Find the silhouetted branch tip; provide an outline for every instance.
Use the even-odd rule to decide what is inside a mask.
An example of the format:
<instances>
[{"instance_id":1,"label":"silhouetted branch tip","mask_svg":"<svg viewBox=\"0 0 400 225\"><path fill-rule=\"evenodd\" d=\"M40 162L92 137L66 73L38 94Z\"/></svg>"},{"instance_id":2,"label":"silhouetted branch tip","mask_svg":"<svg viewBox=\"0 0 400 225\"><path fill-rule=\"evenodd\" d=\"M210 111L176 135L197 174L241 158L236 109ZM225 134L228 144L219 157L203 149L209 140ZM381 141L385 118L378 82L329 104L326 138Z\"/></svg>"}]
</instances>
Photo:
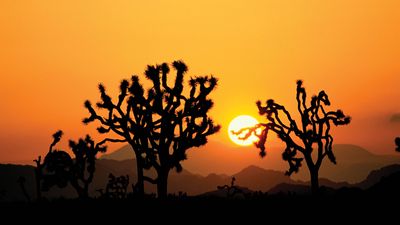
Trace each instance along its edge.
<instances>
[{"instance_id":1,"label":"silhouetted branch tip","mask_svg":"<svg viewBox=\"0 0 400 225\"><path fill-rule=\"evenodd\" d=\"M52 143L56 143L60 141L63 134L63 131L61 130L59 130L53 134L54 142Z\"/></svg>"},{"instance_id":2,"label":"silhouetted branch tip","mask_svg":"<svg viewBox=\"0 0 400 225\"><path fill-rule=\"evenodd\" d=\"M53 141L50 146L49 148L49 152L51 152L54 146L60 141L63 134L62 130L59 130L52 135L53 137Z\"/></svg>"},{"instance_id":3,"label":"silhouetted branch tip","mask_svg":"<svg viewBox=\"0 0 400 225\"><path fill-rule=\"evenodd\" d=\"M92 107L91 104L92 103L88 100L87 99L84 103L85 108L89 108L88 109Z\"/></svg>"},{"instance_id":4,"label":"silhouetted branch tip","mask_svg":"<svg viewBox=\"0 0 400 225\"><path fill-rule=\"evenodd\" d=\"M184 62L180 60L176 61L175 60L172 64L175 69L179 72L184 73L188 71L188 68Z\"/></svg>"},{"instance_id":5,"label":"silhouetted branch tip","mask_svg":"<svg viewBox=\"0 0 400 225\"><path fill-rule=\"evenodd\" d=\"M99 83L98 86L99 91L102 93L106 92L105 91L105 86L101 83Z\"/></svg>"},{"instance_id":6,"label":"silhouetted branch tip","mask_svg":"<svg viewBox=\"0 0 400 225\"><path fill-rule=\"evenodd\" d=\"M303 82L300 78L299 80L296 81L297 86L302 86Z\"/></svg>"},{"instance_id":7,"label":"silhouetted branch tip","mask_svg":"<svg viewBox=\"0 0 400 225\"><path fill-rule=\"evenodd\" d=\"M399 152L400 152L400 137L397 137L395 140L396 147L396 151Z\"/></svg>"},{"instance_id":8,"label":"silhouetted branch tip","mask_svg":"<svg viewBox=\"0 0 400 225\"><path fill-rule=\"evenodd\" d=\"M219 79L212 75L211 76L209 80L211 84L216 85L217 85L217 84L219 80Z\"/></svg>"},{"instance_id":9,"label":"silhouetted branch tip","mask_svg":"<svg viewBox=\"0 0 400 225\"><path fill-rule=\"evenodd\" d=\"M97 128L97 131L102 134L107 133L111 130L109 129L107 129L102 126L101 126Z\"/></svg>"},{"instance_id":10,"label":"silhouetted branch tip","mask_svg":"<svg viewBox=\"0 0 400 225\"><path fill-rule=\"evenodd\" d=\"M152 82L157 82L158 79L159 81L159 67L157 66L148 65L146 70L145 73L145 77L148 79L154 81Z\"/></svg>"},{"instance_id":11,"label":"silhouetted branch tip","mask_svg":"<svg viewBox=\"0 0 400 225\"><path fill-rule=\"evenodd\" d=\"M170 69L167 63L162 63L161 68L162 73L164 74L168 74L170 71Z\"/></svg>"},{"instance_id":12,"label":"silhouetted branch tip","mask_svg":"<svg viewBox=\"0 0 400 225\"><path fill-rule=\"evenodd\" d=\"M132 75L131 79L133 83L139 82L139 77L136 75Z\"/></svg>"},{"instance_id":13,"label":"silhouetted branch tip","mask_svg":"<svg viewBox=\"0 0 400 225\"><path fill-rule=\"evenodd\" d=\"M125 79L121 81L120 88L121 91L125 91L128 87L129 85L129 81Z\"/></svg>"}]
</instances>

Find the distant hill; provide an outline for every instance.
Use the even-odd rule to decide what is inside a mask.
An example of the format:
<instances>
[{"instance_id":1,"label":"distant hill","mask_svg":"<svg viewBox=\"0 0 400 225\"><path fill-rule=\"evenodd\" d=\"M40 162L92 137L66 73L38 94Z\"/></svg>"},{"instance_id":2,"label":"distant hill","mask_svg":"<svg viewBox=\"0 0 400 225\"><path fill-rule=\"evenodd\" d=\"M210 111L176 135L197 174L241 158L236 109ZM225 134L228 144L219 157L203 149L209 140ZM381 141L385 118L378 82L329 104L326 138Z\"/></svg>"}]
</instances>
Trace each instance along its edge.
<instances>
[{"instance_id":1,"label":"distant hill","mask_svg":"<svg viewBox=\"0 0 400 225\"><path fill-rule=\"evenodd\" d=\"M250 193L256 191L268 192L272 194L294 192L298 194L305 194L309 193L309 182L294 180L287 176L281 171L270 170L255 166L249 166L230 176L215 173L204 176L192 173L185 169L179 174L174 171L170 172L168 188L170 193L174 193L185 192L189 195L200 195L206 193L210 195L223 196L227 194L225 190L217 190L217 186L230 185L232 175L236 178L235 184L239 187L246 193ZM35 193L34 169L32 166L10 165L0 164L0 201L14 201L16 200L25 201L22 192L17 182L19 176L25 177L28 194L34 199ZM121 161L102 159L97 161L97 168L94 180L89 191L91 196L98 196L96 190L105 188L108 178L109 173L116 175L129 175L131 184L136 181L136 168L134 159ZM329 191L336 189L359 187L365 189L375 187L376 192L382 191L383 185L393 184L397 184L392 175L400 172L400 165L390 165L373 171L368 175L367 179L359 183L352 185L346 182L336 182L323 178L320 179L320 185L328 188L325 189ZM64 197L69 198L77 197L75 191L70 187L63 189L52 188L49 193L43 193L43 195L52 198ZM146 184L146 191L155 193L156 189L155 185ZM146 171L148 176L155 176L154 171ZM375 186L380 182L381 186ZM385 179L387 183L382 183ZM128 190L131 191L131 185Z\"/></svg>"},{"instance_id":2,"label":"distant hill","mask_svg":"<svg viewBox=\"0 0 400 225\"><path fill-rule=\"evenodd\" d=\"M282 149L276 147L267 149L267 156L261 159L258 154L259 150L252 146L242 147L229 146L215 141L209 141L208 145L188 151L188 160L183 162L183 167L190 171L204 175L211 173L218 173L233 174L250 165L255 165L261 168L279 171L287 171L288 165L281 158ZM359 146L347 144L337 144L333 146L333 150L337 159L337 165L332 164L327 158L323 163L320 170L320 177L329 179L335 182L346 182L355 184L361 182L366 178L370 171L392 164L400 163L400 155L376 155ZM115 151L100 157L103 159L124 160L135 158L132 149L127 145ZM309 176L307 168L305 166L300 169L299 173L291 176L292 179L305 181L309 180ZM208 156L212 150L213 157ZM257 188L262 188L262 184Z\"/></svg>"},{"instance_id":3,"label":"distant hill","mask_svg":"<svg viewBox=\"0 0 400 225\"><path fill-rule=\"evenodd\" d=\"M400 192L396 192L400 189L400 164L396 164L392 165L386 166L376 170L371 171L365 180L356 184L351 184L344 182L337 183L324 178L321 178L319 181L321 187L328 187L324 190L332 193L332 189L336 189L340 192L345 191L350 192L348 191L360 189L365 190L369 192L377 194L386 194L384 195L394 194L399 195ZM285 193L310 194L309 182L304 182L298 181L296 182L281 183L275 186L268 191L271 194Z\"/></svg>"},{"instance_id":4,"label":"distant hill","mask_svg":"<svg viewBox=\"0 0 400 225\"><path fill-rule=\"evenodd\" d=\"M125 145L109 154L105 154L99 158L102 159L107 159L121 161L130 159L134 159L135 157L133 150L130 145Z\"/></svg>"},{"instance_id":5,"label":"distant hill","mask_svg":"<svg viewBox=\"0 0 400 225\"><path fill-rule=\"evenodd\" d=\"M333 147L335 155L337 159L337 165L333 164L327 159L324 161L319 173L321 178L326 178L333 181L338 182L345 181L354 184L360 182L366 178L371 171L388 165L400 163L400 156L396 155L379 155L373 154L369 152L365 149L358 146L352 145L338 144ZM302 169L300 176L306 177L308 176L308 172Z\"/></svg>"},{"instance_id":6,"label":"distant hill","mask_svg":"<svg viewBox=\"0 0 400 225\"><path fill-rule=\"evenodd\" d=\"M355 185L358 187L365 189L369 188L376 184L381 180L392 175L392 174L400 172L400 165L398 164L393 164L395 165L391 165L375 170L371 171L365 180Z\"/></svg>"},{"instance_id":7,"label":"distant hill","mask_svg":"<svg viewBox=\"0 0 400 225\"><path fill-rule=\"evenodd\" d=\"M4 201L9 199L12 200L25 200L22 194L22 191L20 187L17 182L18 178L22 176L26 179L27 191L30 196L33 196L36 191L34 172L33 166L14 165L10 164L0 164L0 201Z\"/></svg>"},{"instance_id":8,"label":"distant hill","mask_svg":"<svg viewBox=\"0 0 400 225\"><path fill-rule=\"evenodd\" d=\"M283 183L289 183L287 182L293 183L294 181L290 179L290 177L285 175L282 171L267 170L256 166L248 166L239 172L233 175L236 179L236 183L238 186L247 187L255 191L266 191L270 189L278 184Z\"/></svg>"},{"instance_id":9,"label":"distant hill","mask_svg":"<svg viewBox=\"0 0 400 225\"><path fill-rule=\"evenodd\" d=\"M398 198L400 195L400 171L396 171L396 172L381 178L378 182L371 186L367 191L371 194L379 196L387 196L393 199L394 198Z\"/></svg>"}]
</instances>

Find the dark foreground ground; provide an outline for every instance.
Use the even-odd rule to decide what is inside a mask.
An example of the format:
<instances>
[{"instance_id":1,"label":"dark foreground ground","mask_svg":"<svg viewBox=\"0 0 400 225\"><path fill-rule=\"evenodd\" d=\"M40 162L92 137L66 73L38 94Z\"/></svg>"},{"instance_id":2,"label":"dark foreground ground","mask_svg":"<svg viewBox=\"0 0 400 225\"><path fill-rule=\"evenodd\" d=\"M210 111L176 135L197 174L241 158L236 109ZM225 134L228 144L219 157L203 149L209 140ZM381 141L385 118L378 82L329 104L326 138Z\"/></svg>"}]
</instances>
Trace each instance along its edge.
<instances>
[{"instance_id":1,"label":"dark foreground ground","mask_svg":"<svg viewBox=\"0 0 400 225\"><path fill-rule=\"evenodd\" d=\"M85 201L77 200L58 200L26 203L18 202L0 204L1 219L13 222L4 224L11 224L19 222L35 222L56 224L63 223L78 224L87 223L94 224L98 222L116 224L120 223L129 224L180 224L218 223L227 224L231 223L236 224L251 224L255 223L260 224L344 224L366 222L376 222L380 224L398 224L400 217L399 196L354 194L345 195L319 196L320 197L279 195L247 199L190 197L178 198L170 198L166 200L148 199L127 199L123 200L93 199Z\"/></svg>"}]
</instances>

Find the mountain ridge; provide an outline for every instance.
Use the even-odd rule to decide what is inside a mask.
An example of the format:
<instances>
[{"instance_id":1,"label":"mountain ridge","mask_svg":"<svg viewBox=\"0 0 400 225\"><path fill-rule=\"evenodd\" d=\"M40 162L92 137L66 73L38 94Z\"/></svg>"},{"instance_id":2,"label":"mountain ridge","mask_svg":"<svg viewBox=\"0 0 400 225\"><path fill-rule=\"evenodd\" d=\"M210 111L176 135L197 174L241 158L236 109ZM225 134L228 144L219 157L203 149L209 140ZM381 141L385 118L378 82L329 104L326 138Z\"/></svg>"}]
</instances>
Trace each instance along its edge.
<instances>
[{"instance_id":1,"label":"mountain ridge","mask_svg":"<svg viewBox=\"0 0 400 225\"><path fill-rule=\"evenodd\" d=\"M206 176L199 175L186 170L179 174L174 171L171 172L168 188L170 193L177 193L181 192L193 196L209 193L221 194L221 191L214 192L218 186L226 185L230 186L232 177L235 177L235 186L240 187L247 193L259 191L273 194L283 192L298 192L298 194L306 194L309 190L309 182L295 180L287 176L285 176L283 172L265 169L251 165L232 175L218 174L213 173ZM11 165L0 164L0 193L4 192L6 197L0 195L0 201L4 200L16 200L23 201L22 192L17 182L18 176L25 176L27 189L29 196L34 196L35 190L34 171L34 167L30 166ZM119 161L103 159L98 161L94 180L90 188L90 195L94 197L98 196L97 190L105 187L110 172L117 176L129 174L131 185L136 179L134 160ZM377 183L383 178L395 173L400 173L400 164L396 164L377 169L370 172L367 179L357 184L350 184L346 182L339 183L323 178L320 179L320 185L328 188L328 190L335 189L356 187L366 189L371 187ZM72 198L76 197L74 190L70 186L64 189L53 189L48 193L44 193L44 196L51 198L67 197ZM155 186L146 183L146 191L150 193L155 193ZM154 175L154 171L147 171L148 175Z\"/></svg>"},{"instance_id":2,"label":"mountain ridge","mask_svg":"<svg viewBox=\"0 0 400 225\"><path fill-rule=\"evenodd\" d=\"M205 176L211 173L222 174L234 174L239 172L244 168L250 165L257 166L261 168L279 171L286 171L288 167L287 163L282 160L281 152L281 148L270 148L267 152L267 156L261 159L258 154L258 149L252 146L243 148L228 146L218 142L211 141L205 146L188 151L188 159L182 162L183 167L195 173ZM400 156L394 155L380 155L372 153L362 147L352 144L336 144L332 147L337 160L336 166L328 160L324 160L320 170L320 177L325 178L337 182L347 182L355 184L364 180L368 175L369 171L392 164L400 163ZM103 155L100 159L111 159L120 160L128 158L134 158L134 154L132 149L126 145L111 153ZM298 173L291 176L294 180L307 181L309 178L307 167L303 166ZM208 151L213 151L215 157L209 158ZM220 159L223 159L223 166L220 166L221 162ZM226 168L228 169L221 169L221 167Z\"/></svg>"}]
</instances>

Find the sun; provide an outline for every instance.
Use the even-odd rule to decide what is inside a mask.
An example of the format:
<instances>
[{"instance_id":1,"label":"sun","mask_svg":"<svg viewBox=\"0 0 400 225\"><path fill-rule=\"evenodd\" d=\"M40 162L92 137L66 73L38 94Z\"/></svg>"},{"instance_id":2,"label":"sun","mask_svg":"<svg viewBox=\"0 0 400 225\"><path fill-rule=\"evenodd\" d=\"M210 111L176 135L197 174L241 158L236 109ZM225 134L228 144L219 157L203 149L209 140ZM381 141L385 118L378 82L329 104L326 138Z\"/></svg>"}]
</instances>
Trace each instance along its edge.
<instances>
[{"instance_id":1,"label":"sun","mask_svg":"<svg viewBox=\"0 0 400 225\"><path fill-rule=\"evenodd\" d=\"M253 127L254 126L259 123L254 117L247 115L242 115L233 119L230 123L228 129L228 133L230 138L235 144L243 146L247 146L250 145L259 140L258 137L253 134L248 138L244 140L239 139L245 135L246 134L237 135L233 134L232 131L236 132L243 128Z\"/></svg>"}]
</instances>

